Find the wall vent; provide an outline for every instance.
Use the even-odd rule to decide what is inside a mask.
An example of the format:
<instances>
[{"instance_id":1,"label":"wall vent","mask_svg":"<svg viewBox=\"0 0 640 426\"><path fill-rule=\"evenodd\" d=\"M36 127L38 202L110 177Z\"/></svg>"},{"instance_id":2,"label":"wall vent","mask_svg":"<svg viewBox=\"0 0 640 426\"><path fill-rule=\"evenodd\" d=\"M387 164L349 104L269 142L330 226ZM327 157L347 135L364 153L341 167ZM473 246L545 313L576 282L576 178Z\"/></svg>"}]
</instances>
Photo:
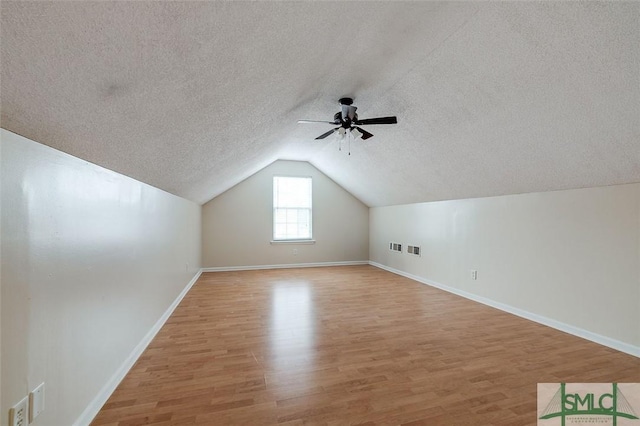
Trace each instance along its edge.
<instances>
[{"instance_id":1,"label":"wall vent","mask_svg":"<svg viewBox=\"0 0 640 426\"><path fill-rule=\"evenodd\" d=\"M410 255L420 256L421 254L421 248L418 246L414 246L411 245L407 246L407 253L412 254Z\"/></svg>"},{"instance_id":2,"label":"wall vent","mask_svg":"<svg viewBox=\"0 0 640 426\"><path fill-rule=\"evenodd\" d=\"M391 251L400 252L401 254L402 250L402 244L398 243L390 242L389 245L389 250Z\"/></svg>"}]
</instances>

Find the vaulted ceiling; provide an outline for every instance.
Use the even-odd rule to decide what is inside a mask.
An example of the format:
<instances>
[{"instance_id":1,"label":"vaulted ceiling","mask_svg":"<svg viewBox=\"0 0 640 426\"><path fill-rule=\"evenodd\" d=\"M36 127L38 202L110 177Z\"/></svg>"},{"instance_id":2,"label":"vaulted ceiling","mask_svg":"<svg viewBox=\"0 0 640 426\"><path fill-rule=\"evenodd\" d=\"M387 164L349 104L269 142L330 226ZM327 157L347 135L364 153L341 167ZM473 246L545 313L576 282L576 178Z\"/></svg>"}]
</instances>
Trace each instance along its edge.
<instances>
[{"instance_id":1,"label":"vaulted ceiling","mask_svg":"<svg viewBox=\"0 0 640 426\"><path fill-rule=\"evenodd\" d=\"M634 2L25 2L1 1L1 127L199 203L206 202L277 159L307 160L369 206L373 206L640 182L640 3ZM360 118L398 115L398 125L363 126L376 137L351 143L351 156L331 137L318 142L314 138L332 127L321 124L297 124L297 119L332 120L341 96L354 96Z\"/></svg>"}]
</instances>

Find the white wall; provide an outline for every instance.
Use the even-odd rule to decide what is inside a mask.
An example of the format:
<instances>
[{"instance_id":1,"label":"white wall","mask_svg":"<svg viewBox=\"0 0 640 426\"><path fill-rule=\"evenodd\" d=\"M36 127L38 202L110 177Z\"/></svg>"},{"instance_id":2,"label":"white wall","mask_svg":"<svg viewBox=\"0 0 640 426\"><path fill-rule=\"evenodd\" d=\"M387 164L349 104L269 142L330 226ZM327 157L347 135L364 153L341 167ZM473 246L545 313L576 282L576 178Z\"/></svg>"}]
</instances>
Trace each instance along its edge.
<instances>
[{"instance_id":1,"label":"white wall","mask_svg":"<svg viewBox=\"0 0 640 426\"><path fill-rule=\"evenodd\" d=\"M2 287L3 289L2 280L2 246L1 242L2 230L2 198L0 195L0 419L4 415L4 411L2 408L2 382L3 384L2 375L2 363L3 365L2 356ZM0 137L0 166L1 168L2 162L2 141ZM3 177L1 171L2 169L0 168L0 191L2 191L2 183ZM2 424L2 420L0 420L0 425ZM0 133L2 130L0 128Z\"/></svg>"},{"instance_id":2,"label":"white wall","mask_svg":"<svg viewBox=\"0 0 640 426\"><path fill-rule=\"evenodd\" d=\"M1 129L2 219L1 254L2 425L6 424L10 407L41 382L46 382L46 409L32 425L65 426L72 425L200 268L201 207L193 203Z\"/></svg>"},{"instance_id":3,"label":"white wall","mask_svg":"<svg viewBox=\"0 0 640 426\"><path fill-rule=\"evenodd\" d=\"M372 261L431 282L497 302L611 339L619 347L624 347L632 353L640 354L640 184L596 188L372 208L370 212L370 255ZM388 251L389 241L422 246L423 256L418 258ZM477 282L470 279L470 269L478 270Z\"/></svg>"},{"instance_id":4,"label":"white wall","mask_svg":"<svg viewBox=\"0 0 640 426\"><path fill-rule=\"evenodd\" d=\"M273 163L254 175L207 203L203 207L203 267L216 267L297 264L302 263L368 261L369 208L307 162L281 160ZM272 244L272 180L274 175L311 176L313 180L313 237L317 242L312 245ZM295 248L298 255L292 254Z\"/></svg>"}]
</instances>

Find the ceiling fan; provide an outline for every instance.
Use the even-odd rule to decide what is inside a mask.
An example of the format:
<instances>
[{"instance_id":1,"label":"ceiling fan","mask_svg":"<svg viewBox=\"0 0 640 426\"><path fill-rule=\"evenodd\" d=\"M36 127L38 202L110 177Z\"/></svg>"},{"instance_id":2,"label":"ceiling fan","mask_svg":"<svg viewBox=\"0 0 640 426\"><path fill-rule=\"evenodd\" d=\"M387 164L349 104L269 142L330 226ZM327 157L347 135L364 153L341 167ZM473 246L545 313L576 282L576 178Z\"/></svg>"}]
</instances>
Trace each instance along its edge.
<instances>
[{"instance_id":1,"label":"ceiling fan","mask_svg":"<svg viewBox=\"0 0 640 426\"><path fill-rule=\"evenodd\" d=\"M356 112L357 107L353 106L353 98L344 97L338 100L341 106L341 110L334 115L334 121L299 120L298 123L325 123L339 126L315 138L317 140L323 139L336 132L340 136L344 136L348 130L355 140L360 136L364 141L374 135L357 126L362 125L385 124L397 124L397 117L393 116L364 119L359 119Z\"/></svg>"}]
</instances>

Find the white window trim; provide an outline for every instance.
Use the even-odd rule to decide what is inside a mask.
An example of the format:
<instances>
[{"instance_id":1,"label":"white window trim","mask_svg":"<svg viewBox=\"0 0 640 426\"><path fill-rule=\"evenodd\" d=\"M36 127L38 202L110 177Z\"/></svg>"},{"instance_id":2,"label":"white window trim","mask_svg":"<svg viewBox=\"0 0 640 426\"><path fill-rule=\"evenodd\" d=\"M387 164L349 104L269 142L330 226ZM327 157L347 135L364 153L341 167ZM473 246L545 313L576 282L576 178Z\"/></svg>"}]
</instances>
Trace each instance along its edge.
<instances>
[{"instance_id":1,"label":"white window trim","mask_svg":"<svg viewBox=\"0 0 640 426\"><path fill-rule=\"evenodd\" d=\"M271 234L272 238L270 244L274 245L283 244L315 244L316 240L313 237L313 189L313 177L311 176L277 174L272 176L272 189L271 187L272 195L271 199L272 201L272 230ZM275 229L275 206L273 202L273 183L275 177L303 178L311 180L311 203L309 208L310 212L310 219L309 223L310 227L310 238L306 239L274 239Z\"/></svg>"},{"instance_id":2,"label":"white window trim","mask_svg":"<svg viewBox=\"0 0 640 426\"><path fill-rule=\"evenodd\" d=\"M317 240L311 239L289 239L287 240L272 240L271 239L270 244L274 245L285 244L297 244L302 245L307 244L315 244Z\"/></svg>"}]
</instances>

